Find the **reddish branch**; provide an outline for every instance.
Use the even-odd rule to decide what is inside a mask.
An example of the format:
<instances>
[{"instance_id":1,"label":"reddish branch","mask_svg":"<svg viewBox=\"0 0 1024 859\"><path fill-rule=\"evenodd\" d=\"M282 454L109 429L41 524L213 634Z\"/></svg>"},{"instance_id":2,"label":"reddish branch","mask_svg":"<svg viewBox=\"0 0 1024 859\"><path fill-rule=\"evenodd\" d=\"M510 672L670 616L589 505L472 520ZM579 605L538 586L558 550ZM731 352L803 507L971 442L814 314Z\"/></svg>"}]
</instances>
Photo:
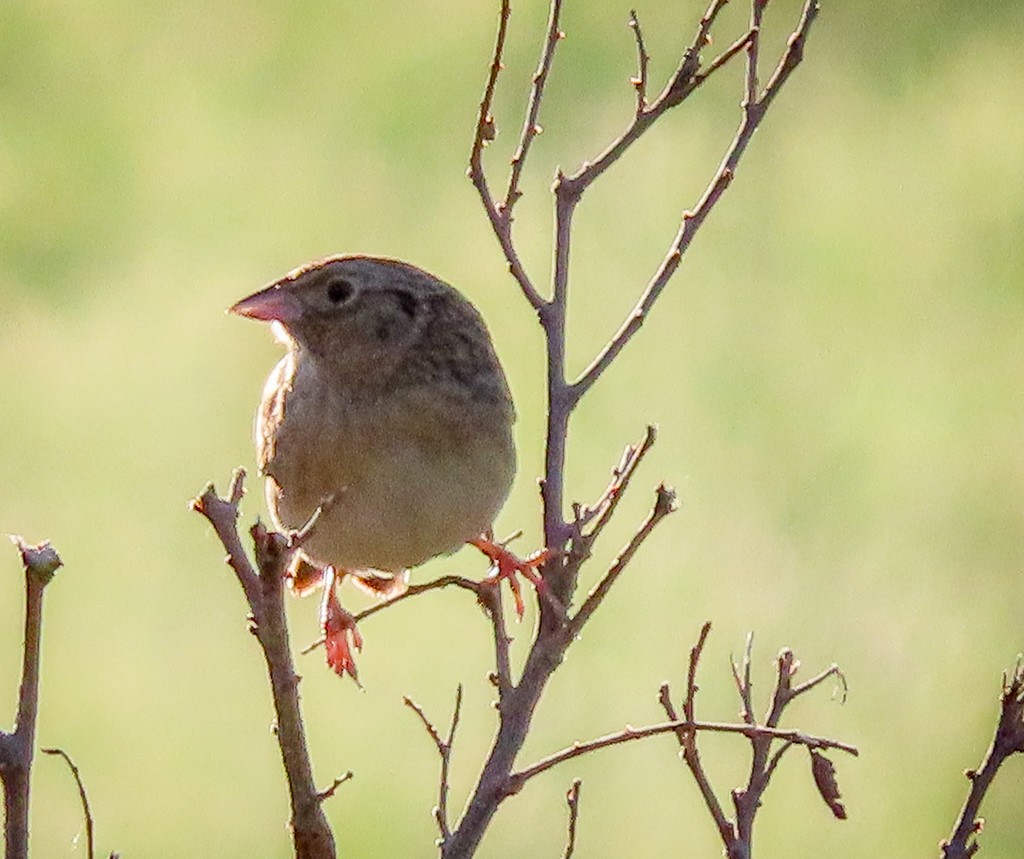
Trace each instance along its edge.
<instances>
[{"instance_id":1,"label":"reddish branch","mask_svg":"<svg viewBox=\"0 0 1024 859\"><path fill-rule=\"evenodd\" d=\"M16 536L11 538L19 550L25 578L25 619L24 623L22 671L14 726L10 732L0 731L0 778L3 784L4 806L5 858L10 859L25 859L28 854L29 812L31 772L35 746L35 735L38 711L41 647L43 591L63 562L48 541L29 546L22 538Z\"/></svg>"},{"instance_id":2,"label":"reddish branch","mask_svg":"<svg viewBox=\"0 0 1024 859\"><path fill-rule=\"evenodd\" d=\"M1024 753L1024 665L1019 660L1012 670L1004 674L1000 704L1000 714L994 737L979 768L965 773L970 782L970 790L949 839L940 844L942 859L967 859L980 850L977 838L985 823L979 814L982 802L1001 766L1011 755Z\"/></svg>"}]
</instances>

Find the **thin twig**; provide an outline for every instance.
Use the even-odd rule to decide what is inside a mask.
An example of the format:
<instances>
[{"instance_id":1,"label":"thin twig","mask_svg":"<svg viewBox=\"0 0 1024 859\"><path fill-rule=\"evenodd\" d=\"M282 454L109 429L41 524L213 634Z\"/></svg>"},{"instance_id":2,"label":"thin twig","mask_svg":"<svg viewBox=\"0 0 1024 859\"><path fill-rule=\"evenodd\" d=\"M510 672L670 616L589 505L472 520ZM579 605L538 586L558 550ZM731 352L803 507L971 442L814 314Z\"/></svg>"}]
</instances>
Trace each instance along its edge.
<instances>
[{"instance_id":1,"label":"thin twig","mask_svg":"<svg viewBox=\"0 0 1024 859\"><path fill-rule=\"evenodd\" d=\"M434 809L434 817L439 829L441 846L447 843L451 836L448 809L448 799L450 788L450 761L454 738L460 717L463 693L463 687L461 683L457 687L452 717L446 737L442 738L439 731L426 715L422 707L408 696L403 696L403 703L417 715L432 740L441 759L438 806Z\"/></svg>"},{"instance_id":2,"label":"thin twig","mask_svg":"<svg viewBox=\"0 0 1024 859\"><path fill-rule=\"evenodd\" d=\"M642 115L647 106L647 93L648 69L650 57L646 49L641 26L635 10L631 10L628 25L633 32L636 45L637 57L637 75L630 80L636 91L637 104L636 109L636 116Z\"/></svg>"},{"instance_id":3,"label":"thin twig","mask_svg":"<svg viewBox=\"0 0 1024 859\"><path fill-rule=\"evenodd\" d=\"M698 85L703 82L709 77L726 64L737 54L749 46L756 37L758 31L748 30L745 34L738 39L710 63L705 70L695 75L695 80Z\"/></svg>"},{"instance_id":4,"label":"thin twig","mask_svg":"<svg viewBox=\"0 0 1024 859\"><path fill-rule=\"evenodd\" d=\"M765 115L769 105L803 57L803 47L818 10L817 0L807 0L798 26L789 39L786 52L760 99L744 103L741 122L718 170L692 211L684 213L679 230L666 256L622 326L572 385L573 397L578 400L597 380L641 327L660 295L680 264L696 233L729 185L749 143ZM596 164L607 158L612 164L639 133L630 129L623 137L589 167L584 180L575 175L571 181L587 184ZM747 44L749 65L751 45L756 44L756 39L749 39ZM764 0L752 0L755 8Z\"/></svg>"},{"instance_id":5,"label":"thin twig","mask_svg":"<svg viewBox=\"0 0 1024 859\"><path fill-rule=\"evenodd\" d=\"M570 628L574 635L578 633L607 596L609 590L627 566L636 552L662 520L676 509L676 496L674 490L662 484L657 489L655 502L645 521L616 558L605 575L590 592L583 604L570 622Z\"/></svg>"},{"instance_id":6,"label":"thin twig","mask_svg":"<svg viewBox=\"0 0 1024 859\"><path fill-rule=\"evenodd\" d=\"M63 750L59 748L41 748L40 751L45 754L58 756L63 759L70 771L75 781L81 802L85 826L87 859L94 859L94 830L93 819L87 794L79 769L69 755Z\"/></svg>"},{"instance_id":7,"label":"thin twig","mask_svg":"<svg viewBox=\"0 0 1024 859\"><path fill-rule=\"evenodd\" d=\"M587 551L610 520L619 502L627 489L630 480L644 458L656 441L657 429L655 425L649 425L640 444L627 446L619 463L613 470L612 478L601 497L591 506L584 508L574 503L574 525L581 538L583 529L593 520L597 518L595 526L584 538Z\"/></svg>"},{"instance_id":8,"label":"thin twig","mask_svg":"<svg viewBox=\"0 0 1024 859\"><path fill-rule=\"evenodd\" d=\"M333 797L340 786L355 777L353 771L349 770L340 776L334 777L330 785L317 793L318 799L323 802Z\"/></svg>"},{"instance_id":9,"label":"thin twig","mask_svg":"<svg viewBox=\"0 0 1024 859\"><path fill-rule=\"evenodd\" d=\"M953 828L950 838L940 844L942 859L968 859L981 849L977 839L985 822L979 816L980 807L985 796L1003 763L1012 755L1024 753L1024 664L1018 656L1018 661L1011 671L1004 673L1000 704L1000 714L994 736L979 768L965 773L970 782L970 790Z\"/></svg>"},{"instance_id":10,"label":"thin twig","mask_svg":"<svg viewBox=\"0 0 1024 859\"><path fill-rule=\"evenodd\" d=\"M579 796L582 782L580 778L575 778L566 795L566 800L569 812L567 828L567 840L562 859L571 859L575 849L577 827L579 808Z\"/></svg>"},{"instance_id":11,"label":"thin twig","mask_svg":"<svg viewBox=\"0 0 1024 859\"><path fill-rule=\"evenodd\" d=\"M749 724L754 724L755 720L752 698L752 691L751 668L753 640L753 631L747 634L745 642L742 670L735 660L731 659L733 678L742 703L741 717Z\"/></svg>"},{"instance_id":12,"label":"thin twig","mask_svg":"<svg viewBox=\"0 0 1024 859\"><path fill-rule=\"evenodd\" d=\"M473 592L479 597L482 595L484 586L479 582L454 574L441 576L426 583L409 585L405 591L393 597L375 604L352 616L353 622L358 623L367 618L407 600L422 594L452 586ZM324 644L325 638L322 636L300 650L300 655L307 655Z\"/></svg>"},{"instance_id":13,"label":"thin twig","mask_svg":"<svg viewBox=\"0 0 1024 859\"><path fill-rule=\"evenodd\" d=\"M747 57L745 80L745 94L743 104L744 110L748 109L758 101L758 65L760 42L760 33L763 15L765 9L767 5L767 0L751 0L750 31L752 35L746 47Z\"/></svg>"},{"instance_id":14,"label":"thin twig","mask_svg":"<svg viewBox=\"0 0 1024 859\"><path fill-rule=\"evenodd\" d=\"M693 41L685 51L679 66L657 98L643 111L635 115L625 130L596 157L582 164L575 173L560 177L556 184L560 183L567 186L562 192L578 197L652 127L664 113L680 104L705 81L708 75L698 76L700 65L700 53L709 42L710 29L720 11L724 8L729 0L713 0L701 21Z\"/></svg>"},{"instance_id":15,"label":"thin twig","mask_svg":"<svg viewBox=\"0 0 1024 859\"><path fill-rule=\"evenodd\" d=\"M797 730L787 730L756 725L684 720L674 720L638 728L628 726L623 730L585 742L576 742L571 746L552 754L521 770L512 773L509 778L509 794L517 793L528 780L568 760L608 747L668 733L677 733L680 729L690 732L706 732L739 734L749 738L762 737L770 740L777 739L817 749L838 749L855 756L860 753L857 748L849 744L829 738L806 734Z\"/></svg>"},{"instance_id":16,"label":"thin twig","mask_svg":"<svg viewBox=\"0 0 1024 859\"><path fill-rule=\"evenodd\" d=\"M201 514L209 521L227 552L225 560L235 573L250 606L254 607L259 605L258 574L252 565L242 544L237 527L240 502L244 495L244 484L246 473L243 468L237 468L233 473L229 491L226 497L218 496L212 483L208 483L203 492L189 503L190 509Z\"/></svg>"},{"instance_id":17,"label":"thin twig","mask_svg":"<svg viewBox=\"0 0 1024 859\"><path fill-rule=\"evenodd\" d=\"M492 625L495 659L494 683L498 692L498 706L501 707L506 696L513 686L511 671L510 648L511 640L506 628L502 603L502 592L500 587L486 587L479 590L479 596L489 615Z\"/></svg>"},{"instance_id":18,"label":"thin twig","mask_svg":"<svg viewBox=\"0 0 1024 859\"><path fill-rule=\"evenodd\" d=\"M701 760L696 732L680 729L677 733L684 761L696 783L706 806L726 847L730 844L734 836L733 825L725 813ZM702 626L697 642L690 650L687 679L687 690L683 705L684 720L690 722L696 721L695 710L695 700L698 689L696 678L698 665L711 628L710 620ZM659 700L670 720L677 721L678 715L671 701L669 684L665 682L660 689Z\"/></svg>"},{"instance_id":19,"label":"thin twig","mask_svg":"<svg viewBox=\"0 0 1024 859\"><path fill-rule=\"evenodd\" d=\"M501 209L495 201L488 184L482 161L484 147L496 137L495 121L491 112L498 78L503 67L502 61L511 11L510 0L502 0L497 35L484 92L480 105L470 156L468 174L480 197L483 207L501 247L512 274L530 305L537 311L546 303L534 286L519 257L511 237L511 224L506 211Z\"/></svg>"},{"instance_id":20,"label":"thin twig","mask_svg":"<svg viewBox=\"0 0 1024 859\"><path fill-rule=\"evenodd\" d=\"M820 11L820 2L816 0L807 0L802 10L800 20L787 42L787 47L764 89L759 100L762 111L767 110L770 105L797 66L802 62L804 49L810 28Z\"/></svg>"},{"instance_id":21,"label":"thin twig","mask_svg":"<svg viewBox=\"0 0 1024 859\"><path fill-rule=\"evenodd\" d=\"M552 0L546 35L537 69L533 77L526 114L518 147L511 160L511 169L504 201L499 207L506 221L510 222L515 204L522 195L519 186L522 172L533 140L540 134L539 115L546 85L558 43L565 37L560 28L562 0Z\"/></svg>"}]
</instances>

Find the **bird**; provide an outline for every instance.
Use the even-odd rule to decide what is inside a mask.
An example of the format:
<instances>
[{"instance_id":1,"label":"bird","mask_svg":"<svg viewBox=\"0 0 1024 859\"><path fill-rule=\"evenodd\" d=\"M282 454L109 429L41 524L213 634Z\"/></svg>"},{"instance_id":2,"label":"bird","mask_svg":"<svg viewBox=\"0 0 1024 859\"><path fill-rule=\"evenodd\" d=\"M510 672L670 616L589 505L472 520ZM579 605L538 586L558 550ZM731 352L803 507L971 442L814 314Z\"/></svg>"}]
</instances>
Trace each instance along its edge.
<instances>
[{"instance_id":1,"label":"bird","mask_svg":"<svg viewBox=\"0 0 1024 859\"><path fill-rule=\"evenodd\" d=\"M426 271L399 259L364 255L338 255L306 263L229 308L230 313L270 323L286 353L267 378L255 419L256 454L272 521L282 531L295 532L321 511L293 560L289 582L300 592L322 583L321 617L329 664L339 675L349 674L358 682L352 650L363 645L351 615L340 607L334 584L346 575L385 598L403 591L410 569L469 543L483 550L493 563L494 580L510 580L520 616L523 607L515 577L518 571L537 584L541 552L521 561L493 540L493 522L509 494L517 470L513 430L516 414L509 386L485 322L475 307L458 290Z\"/></svg>"}]
</instances>

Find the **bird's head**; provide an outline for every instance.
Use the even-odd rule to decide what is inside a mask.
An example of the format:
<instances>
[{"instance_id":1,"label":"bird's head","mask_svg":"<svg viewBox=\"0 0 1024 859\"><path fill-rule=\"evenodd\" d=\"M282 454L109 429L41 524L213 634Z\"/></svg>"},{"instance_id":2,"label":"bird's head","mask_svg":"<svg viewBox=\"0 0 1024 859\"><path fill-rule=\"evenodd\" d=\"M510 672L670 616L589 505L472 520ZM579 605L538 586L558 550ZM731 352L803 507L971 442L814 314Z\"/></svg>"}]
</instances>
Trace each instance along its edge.
<instances>
[{"instance_id":1,"label":"bird's head","mask_svg":"<svg viewBox=\"0 0 1024 859\"><path fill-rule=\"evenodd\" d=\"M430 303L451 289L426 272L397 260L363 256L341 256L315 262L297 269L258 292L234 304L228 311L242 316L272 323L281 339L306 351L316 359L339 364L338 368L383 369L393 365L416 344L431 314Z\"/></svg>"}]
</instances>

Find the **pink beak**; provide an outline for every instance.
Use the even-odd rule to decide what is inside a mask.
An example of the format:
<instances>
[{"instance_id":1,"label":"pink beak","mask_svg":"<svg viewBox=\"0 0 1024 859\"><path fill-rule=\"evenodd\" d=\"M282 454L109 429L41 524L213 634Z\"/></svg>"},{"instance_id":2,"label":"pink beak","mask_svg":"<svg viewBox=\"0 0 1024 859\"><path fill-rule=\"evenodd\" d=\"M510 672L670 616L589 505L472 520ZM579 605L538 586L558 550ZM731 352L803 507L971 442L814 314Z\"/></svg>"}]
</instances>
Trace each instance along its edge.
<instances>
[{"instance_id":1,"label":"pink beak","mask_svg":"<svg viewBox=\"0 0 1024 859\"><path fill-rule=\"evenodd\" d=\"M227 312L262 321L278 321L285 323L296 320L302 313L302 305L293 293L277 284L272 285L241 300L229 308Z\"/></svg>"}]
</instances>

